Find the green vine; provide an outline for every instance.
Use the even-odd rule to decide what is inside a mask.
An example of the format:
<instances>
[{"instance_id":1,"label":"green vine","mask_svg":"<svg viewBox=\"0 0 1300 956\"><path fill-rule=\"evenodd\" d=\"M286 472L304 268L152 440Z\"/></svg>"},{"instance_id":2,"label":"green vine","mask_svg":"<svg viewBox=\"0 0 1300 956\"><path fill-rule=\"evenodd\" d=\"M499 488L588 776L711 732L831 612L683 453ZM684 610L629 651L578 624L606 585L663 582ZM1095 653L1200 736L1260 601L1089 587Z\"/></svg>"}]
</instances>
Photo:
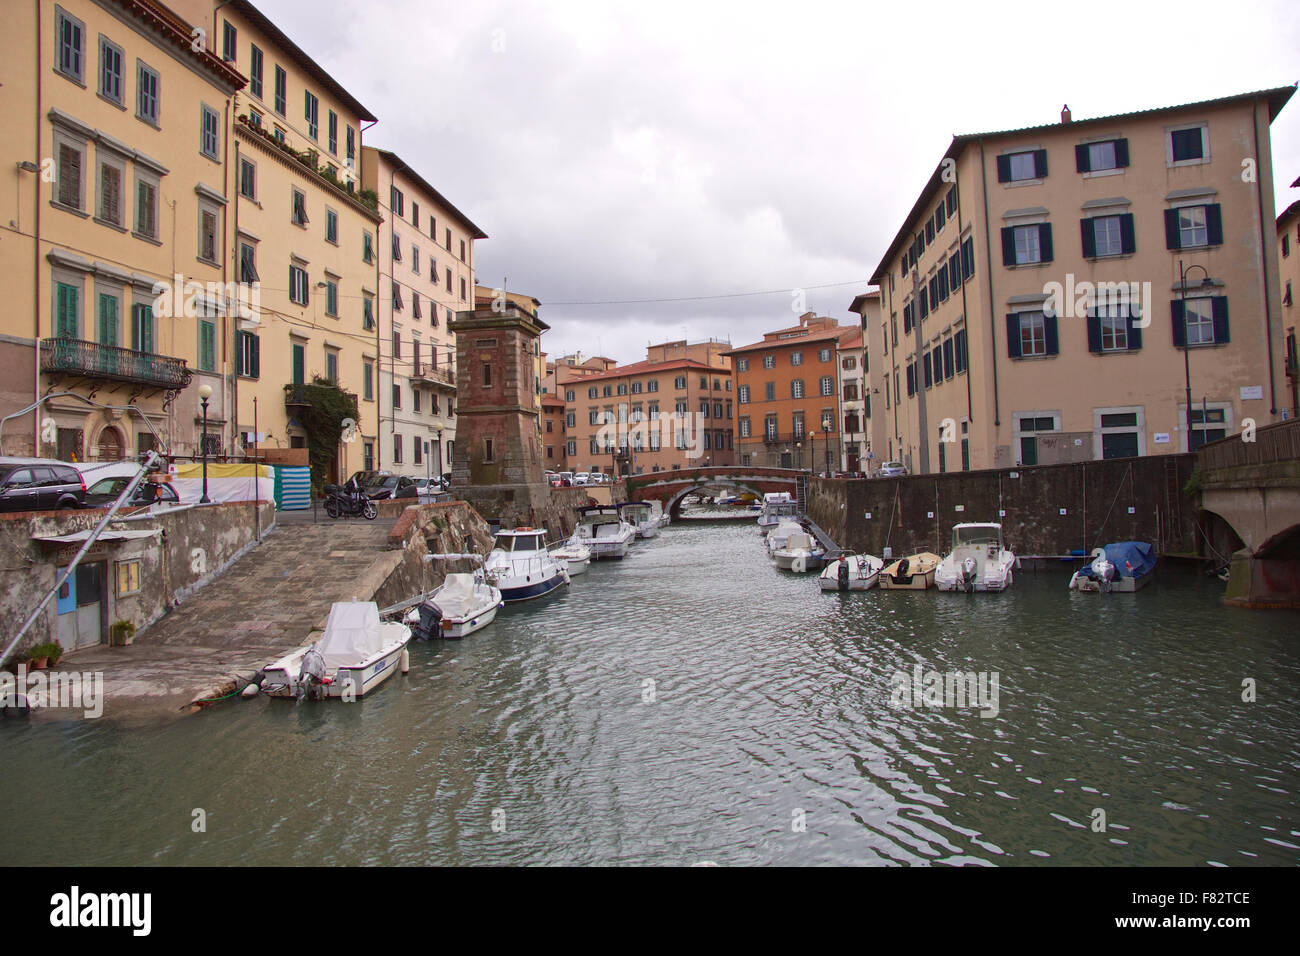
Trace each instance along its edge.
<instances>
[{"instance_id":1,"label":"green vine","mask_svg":"<svg viewBox=\"0 0 1300 956\"><path fill-rule=\"evenodd\" d=\"M341 390L334 382L316 376L310 385L285 385L286 393L291 392L301 402L295 416L306 432L313 495L320 495L327 481L330 465L335 460L346 418L356 422L359 415L356 395Z\"/></svg>"},{"instance_id":2,"label":"green vine","mask_svg":"<svg viewBox=\"0 0 1300 956\"><path fill-rule=\"evenodd\" d=\"M1202 492L1204 485L1204 475L1198 470L1194 470L1187 479L1182 488L1183 494L1189 497L1194 497L1198 495Z\"/></svg>"}]
</instances>

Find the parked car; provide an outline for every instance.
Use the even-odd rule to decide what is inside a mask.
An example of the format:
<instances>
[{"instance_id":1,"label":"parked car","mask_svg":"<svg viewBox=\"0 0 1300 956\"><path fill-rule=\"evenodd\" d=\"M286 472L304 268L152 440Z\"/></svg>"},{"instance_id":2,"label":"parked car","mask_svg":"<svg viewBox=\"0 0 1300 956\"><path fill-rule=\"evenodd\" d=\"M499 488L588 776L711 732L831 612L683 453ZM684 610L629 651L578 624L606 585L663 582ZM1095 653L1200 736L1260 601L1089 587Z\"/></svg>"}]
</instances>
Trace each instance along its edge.
<instances>
[{"instance_id":1,"label":"parked car","mask_svg":"<svg viewBox=\"0 0 1300 956\"><path fill-rule=\"evenodd\" d=\"M179 495L170 483L142 480L125 507L144 507L155 505L174 507L181 503ZM85 507L90 508L108 507L113 503L129 483L132 478L119 476L102 478L90 485L85 494Z\"/></svg>"},{"instance_id":2,"label":"parked car","mask_svg":"<svg viewBox=\"0 0 1300 956\"><path fill-rule=\"evenodd\" d=\"M417 491L417 496L423 503L437 500L438 496L445 493L449 484L446 479L435 476L415 479Z\"/></svg>"},{"instance_id":3,"label":"parked car","mask_svg":"<svg viewBox=\"0 0 1300 956\"><path fill-rule=\"evenodd\" d=\"M584 486L590 483L591 475L586 472L579 472L574 475L572 482L573 486Z\"/></svg>"},{"instance_id":4,"label":"parked car","mask_svg":"<svg viewBox=\"0 0 1300 956\"><path fill-rule=\"evenodd\" d=\"M906 476L907 470L901 462L893 461L888 461L882 464L877 474L878 477L885 478Z\"/></svg>"},{"instance_id":5,"label":"parked car","mask_svg":"<svg viewBox=\"0 0 1300 956\"><path fill-rule=\"evenodd\" d=\"M372 500L403 499L413 499L419 497L416 482L412 477L381 473L374 476L363 488L364 493Z\"/></svg>"},{"instance_id":6,"label":"parked car","mask_svg":"<svg viewBox=\"0 0 1300 956\"><path fill-rule=\"evenodd\" d=\"M573 485L575 476L573 472L567 471L563 471L558 474L561 487L569 487Z\"/></svg>"},{"instance_id":7,"label":"parked car","mask_svg":"<svg viewBox=\"0 0 1300 956\"><path fill-rule=\"evenodd\" d=\"M0 512L70 509L83 507L87 488L80 473L74 466L60 462L33 458L1 457L0 462Z\"/></svg>"}]
</instances>

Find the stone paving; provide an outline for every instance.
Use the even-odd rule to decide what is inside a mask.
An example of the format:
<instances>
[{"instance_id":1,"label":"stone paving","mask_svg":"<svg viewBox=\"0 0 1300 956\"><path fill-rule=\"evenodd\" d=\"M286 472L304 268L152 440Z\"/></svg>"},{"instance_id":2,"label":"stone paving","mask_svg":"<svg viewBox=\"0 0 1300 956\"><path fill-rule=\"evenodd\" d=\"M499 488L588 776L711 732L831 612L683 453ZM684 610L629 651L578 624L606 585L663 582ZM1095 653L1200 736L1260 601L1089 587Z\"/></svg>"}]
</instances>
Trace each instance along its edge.
<instances>
[{"instance_id":1,"label":"stone paving","mask_svg":"<svg viewBox=\"0 0 1300 956\"><path fill-rule=\"evenodd\" d=\"M85 672L103 671L106 717L156 716L186 713L194 700L221 696L243 687L258 669L307 642L312 630L322 628L334 601L369 600L400 561L400 552L386 550L392 519L331 521L321 513L319 523L313 523L311 512L278 515L277 525L262 542L205 587L143 632L127 647L99 646L65 656L59 670Z\"/></svg>"}]
</instances>

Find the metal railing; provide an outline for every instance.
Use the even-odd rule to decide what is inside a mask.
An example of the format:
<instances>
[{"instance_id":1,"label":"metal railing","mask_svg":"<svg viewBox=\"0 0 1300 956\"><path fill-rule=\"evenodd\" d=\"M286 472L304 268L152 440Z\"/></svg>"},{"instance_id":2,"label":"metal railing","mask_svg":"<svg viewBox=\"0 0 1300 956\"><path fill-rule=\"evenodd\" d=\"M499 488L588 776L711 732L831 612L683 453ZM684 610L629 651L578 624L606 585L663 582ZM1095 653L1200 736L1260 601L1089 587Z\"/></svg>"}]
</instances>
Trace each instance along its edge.
<instances>
[{"instance_id":1,"label":"metal railing","mask_svg":"<svg viewBox=\"0 0 1300 956\"><path fill-rule=\"evenodd\" d=\"M182 359L70 338L56 337L41 340L41 370L45 373L77 374L92 377L169 389L182 389L189 386L193 373Z\"/></svg>"},{"instance_id":2,"label":"metal railing","mask_svg":"<svg viewBox=\"0 0 1300 956\"><path fill-rule=\"evenodd\" d=\"M413 382L439 383L451 386L455 386L455 380L452 371L438 368L425 364L415 367L410 377Z\"/></svg>"},{"instance_id":3,"label":"metal railing","mask_svg":"<svg viewBox=\"0 0 1300 956\"><path fill-rule=\"evenodd\" d=\"M1300 459L1300 418L1261 427L1255 432L1254 441L1244 441L1241 435L1232 435L1201 447L1197 452L1197 468L1202 472L1215 469L1273 463Z\"/></svg>"}]
</instances>

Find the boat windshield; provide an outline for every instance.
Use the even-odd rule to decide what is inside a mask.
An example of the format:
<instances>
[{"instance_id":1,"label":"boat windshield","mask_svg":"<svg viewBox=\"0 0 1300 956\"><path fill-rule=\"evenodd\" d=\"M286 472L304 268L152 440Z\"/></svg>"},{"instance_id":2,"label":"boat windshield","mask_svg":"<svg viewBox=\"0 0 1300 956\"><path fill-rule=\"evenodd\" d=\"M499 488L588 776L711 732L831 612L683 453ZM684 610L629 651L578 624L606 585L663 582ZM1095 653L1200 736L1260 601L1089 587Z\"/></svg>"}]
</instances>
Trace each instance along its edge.
<instances>
[{"instance_id":1,"label":"boat windshield","mask_svg":"<svg viewBox=\"0 0 1300 956\"><path fill-rule=\"evenodd\" d=\"M997 525L981 525L977 526L961 527L954 528L953 537L954 548L966 545L984 546L1001 544L1001 528Z\"/></svg>"},{"instance_id":2,"label":"boat windshield","mask_svg":"<svg viewBox=\"0 0 1300 956\"><path fill-rule=\"evenodd\" d=\"M538 535L497 534L494 546L497 550L508 552L537 550L542 547Z\"/></svg>"}]
</instances>

